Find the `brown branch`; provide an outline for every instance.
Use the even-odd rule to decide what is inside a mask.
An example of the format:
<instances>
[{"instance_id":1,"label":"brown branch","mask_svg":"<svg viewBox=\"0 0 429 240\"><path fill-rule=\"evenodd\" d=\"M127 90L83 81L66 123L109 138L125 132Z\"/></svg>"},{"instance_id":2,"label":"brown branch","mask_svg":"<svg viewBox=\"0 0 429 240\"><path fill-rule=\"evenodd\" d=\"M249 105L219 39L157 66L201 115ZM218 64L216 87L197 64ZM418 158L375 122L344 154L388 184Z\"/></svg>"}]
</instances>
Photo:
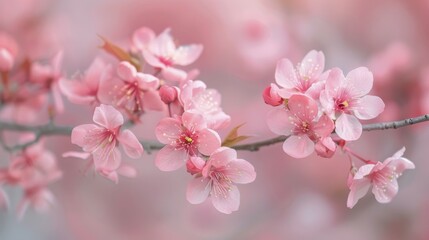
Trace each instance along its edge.
<instances>
[{"instance_id":1,"label":"brown branch","mask_svg":"<svg viewBox=\"0 0 429 240\"><path fill-rule=\"evenodd\" d=\"M12 146L6 146L0 138L0 142L3 148L11 152L21 150L39 141L41 137L52 135L71 135L73 127L69 126L58 126L51 123L40 125L30 126L0 121L0 132L5 130L23 132L31 132L35 134L35 139L25 143ZM410 118L398 121L386 122L363 125L363 131L383 130L390 129L395 129L427 121L429 121L429 114L424 115L413 118ZM232 146L232 148L238 150L257 151L262 147L269 146L286 140L289 136L278 136L278 137L251 143ZM164 145L158 142L142 140L141 142L146 152L150 153L153 151L161 149Z\"/></svg>"}]
</instances>

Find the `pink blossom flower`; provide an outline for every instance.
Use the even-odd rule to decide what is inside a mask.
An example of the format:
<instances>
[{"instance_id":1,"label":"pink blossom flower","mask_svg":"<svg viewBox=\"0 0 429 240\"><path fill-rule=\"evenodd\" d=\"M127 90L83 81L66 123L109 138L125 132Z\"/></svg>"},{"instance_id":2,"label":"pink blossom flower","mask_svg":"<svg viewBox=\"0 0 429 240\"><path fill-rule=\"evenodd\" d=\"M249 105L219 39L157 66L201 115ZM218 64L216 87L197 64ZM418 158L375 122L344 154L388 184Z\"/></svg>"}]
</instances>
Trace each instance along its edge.
<instances>
[{"instance_id":1,"label":"pink blossom flower","mask_svg":"<svg viewBox=\"0 0 429 240\"><path fill-rule=\"evenodd\" d=\"M63 57L63 51L59 51L50 62L50 64L46 65L41 64L36 62L31 65L30 80L33 82L40 84L48 89L52 91L53 101L54 99L55 109L60 113L62 113L64 109L64 106L59 86L59 82L62 77L61 68Z\"/></svg>"},{"instance_id":2,"label":"pink blossom flower","mask_svg":"<svg viewBox=\"0 0 429 240\"><path fill-rule=\"evenodd\" d=\"M18 47L17 44L13 38L7 34L3 32L0 32L0 72L7 72L11 70L13 68L18 51Z\"/></svg>"},{"instance_id":3,"label":"pink blossom flower","mask_svg":"<svg viewBox=\"0 0 429 240\"><path fill-rule=\"evenodd\" d=\"M272 84L264 90L263 95L264 102L269 105L273 106L277 106L281 105L284 101L282 97L278 94L279 88L274 84Z\"/></svg>"},{"instance_id":4,"label":"pink blossom flower","mask_svg":"<svg viewBox=\"0 0 429 240\"><path fill-rule=\"evenodd\" d=\"M366 120L377 117L384 109L385 105L381 98L377 97L378 96L367 95L373 86L373 75L366 67L360 67L349 72L345 78L340 69L332 69L326 81L326 85L325 90L320 93L320 101L326 112L331 118L336 119L335 124L335 131L341 138L347 141L357 140L360 136L362 132L362 126L358 119Z\"/></svg>"},{"instance_id":5,"label":"pink blossom flower","mask_svg":"<svg viewBox=\"0 0 429 240\"><path fill-rule=\"evenodd\" d=\"M398 191L398 187L397 178L402 175L403 171L407 169L414 169L415 165L409 160L401 156L405 153L405 146L391 157L387 158L383 163L379 162L366 164L360 167L351 180L350 185L350 191L347 202L347 206L351 208L365 195L372 185L372 192L375 196L376 200L381 203L388 203L395 197Z\"/></svg>"},{"instance_id":6,"label":"pink blossom flower","mask_svg":"<svg viewBox=\"0 0 429 240\"><path fill-rule=\"evenodd\" d=\"M44 213L49 210L49 209L55 202L55 198L51 191L44 186L35 185L29 188L24 189L24 195L22 199L18 205L17 211L18 219L22 219L28 207L30 206L38 212L40 213Z\"/></svg>"},{"instance_id":7,"label":"pink blossom flower","mask_svg":"<svg viewBox=\"0 0 429 240\"><path fill-rule=\"evenodd\" d=\"M159 86L159 79L151 75L138 72L134 66L127 62L121 62L116 69L119 79L115 77L110 78L108 77L102 77L100 84L98 94L99 99L104 103L111 103L118 107L123 109L130 114L140 114L146 110L163 110L164 106L157 91L156 91Z\"/></svg>"},{"instance_id":8,"label":"pink blossom flower","mask_svg":"<svg viewBox=\"0 0 429 240\"><path fill-rule=\"evenodd\" d=\"M321 92L320 91L321 86L323 86L322 79L322 73L324 69L325 59L323 53L312 50L305 56L301 63L299 63L295 69L293 65L289 59L281 59L277 64L275 75L276 83L282 87L278 92L281 97L285 98L289 98L292 94L301 93L309 95L317 95L317 92Z\"/></svg>"},{"instance_id":9,"label":"pink blossom flower","mask_svg":"<svg viewBox=\"0 0 429 240\"><path fill-rule=\"evenodd\" d=\"M111 74L110 67L99 58L96 58L88 69L85 74L81 79L69 81L71 80L62 79L59 81L59 85L60 89L64 95L68 98L70 102L77 104L95 104L99 103L97 96L100 81L104 74L108 76Z\"/></svg>"},{"instance_id":10,"label":"pink blossom flower","mask_svg":"<svg viewBox=\"0 0 429 240\"><path fill-rule=\"evenodd\" d=\"M253 166L248 162L242 159L237 159L236 151L230 148L225 147L221 147L211 154L207 162L198 157L191 158L192 163L196 168L198 165L201 169L201 174L198 174L189 184L187 190L187 198L190 203L194 204L198 204L203 202L210 196L213 206L219 211L226 214L229 214L234 211L238 210L240 202L240 194L238 189L234 184L245 184L253 182L256 178L256 174Z\"/></svg>"},{"instance_id":11,"label":"pink blossom flower","mask_svg":"<svg viewBox=\"0 0 429 240\"><path fill-rule=\"evenodd\" d=\"M186 66L194 62L200 55L203 49L203 46L199 44L193 44L177 47L170 33L170 29L165 29L158 37L150 28L142 27L134 32L133 37L133 42L136 47L141 50L144 58L151 66L162 69L162 72L165 78L169 80L181 81L186 80L188 75L185 71L172 67L175 65Z\"/></svg>"},{"instance_id":12,"label":"pink blossom flower","mask_svg":"<svg viewBox=\"0 0 429 240\"><path fill-rule=\"evenodd\" d=\"M172 171L176 170L185 164L189 157L194 156L198 156L199 153L208 156L221 145L221 140L217 132L208 128L206 123L201 115L187 112L185 112L181 117L173 118L165 118L160 121L155 129L156 137L161 143L166 144L158 153L155 160L155 163L158 168L163 171Z\"/></svg>"},{"instance_id":13,"label":"pink blossom flower","mask_svg":"<svg viewBox=\"0 0 429 240\"><path fill-rule=\"evenodd\" d=\"M168 104L172 103L177 100L178 96L179 89L178 88L173 86L164 85L160 87L159 92L161 99L165 104Z\"/></svg>"},{"instance_id":14,"label":"pink blossom flower","mask_svg":"<svg viewBox=\"0 0 429 240\"><path fill-rule=\"evenodd\" d=\"M95 168L114 171L121 165L121 154L115 147L120 143L127 155L132 158L139 158L143 153L143 148L135 135L128 129L121 131L120 129L124 122L123 117L120 112L113 107L108 105L101 104L100 106L95 108L93 120L96 124L85 124L75 127L72 132L71 139L72 143L82 147L84 152L90 153L93 155Z\"/></svg>"},{"instance_id":15,"label":"pink blossom flower","mask_svg":"<svg viewBox=\"0 0 429 240\"><path fill-rule=\"evenodd\" d=\"M330 149L331 151L335 151L335 144L330 137L330 135L334 128L334 123L328 116L323 115L318 119L318 106L316 101L305 95L297 94L290 97L286 108L276 108L269 112L267 122L270 130L277 134L289 136L285 141L283 145L283 150L289 155L296 158L303 158L309 156L314 151L315 147L315 143ZM320 149L322 146L321 146L316 149Z\"/></svg>"},{"instance_id":16,"label":"pink blossom flower","mask_svg":"<svg viewBox=\"0 0 429 240\"><path fill-rule=\"evenodd\" d=\"M181 88L180 97L184 110L184 111L193 113L200 114L204 117L207 123L208 127L215 130L224 128L228 126L231 120L230 116L225 113L220 106L221 102L221 95L214 89L207 89L205 83L201 81L194 81L188 80Z\"/></svg>"}]
</instances>

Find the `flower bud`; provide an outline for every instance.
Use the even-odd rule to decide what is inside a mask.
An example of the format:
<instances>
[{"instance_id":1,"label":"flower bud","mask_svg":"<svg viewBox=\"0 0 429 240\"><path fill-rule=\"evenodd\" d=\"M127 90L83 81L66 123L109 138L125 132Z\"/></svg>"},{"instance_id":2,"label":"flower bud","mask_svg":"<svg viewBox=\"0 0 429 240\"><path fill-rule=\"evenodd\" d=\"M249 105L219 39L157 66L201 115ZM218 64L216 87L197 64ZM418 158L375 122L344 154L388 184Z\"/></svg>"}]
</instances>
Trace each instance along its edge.
<instances>
[{"instance_id":1,"label":"flower bud","mask_svg":"<svg viewBox=\"0 0 429 240\"><path fill-rule=\"evenodd\" d=\"M278 93L279 88L274 84L270 84L272 85L268 87L264 90L263 94L263 98L266 104L273 106L278 106L282 104L283 102L283 100Z\"/></svg>"},{"instance_id":2,"label":"flower bud","mask_svg":"<svg viewBox=\"0 0 429 240\"><path fill-rule=\"evenodd\" d=\"M159 89L159 94L161 98L161 99L164 103L169 104L173 102L177 99L178 94L178 90L175 87L164 85Z\"/></svg>"}]
</instances>

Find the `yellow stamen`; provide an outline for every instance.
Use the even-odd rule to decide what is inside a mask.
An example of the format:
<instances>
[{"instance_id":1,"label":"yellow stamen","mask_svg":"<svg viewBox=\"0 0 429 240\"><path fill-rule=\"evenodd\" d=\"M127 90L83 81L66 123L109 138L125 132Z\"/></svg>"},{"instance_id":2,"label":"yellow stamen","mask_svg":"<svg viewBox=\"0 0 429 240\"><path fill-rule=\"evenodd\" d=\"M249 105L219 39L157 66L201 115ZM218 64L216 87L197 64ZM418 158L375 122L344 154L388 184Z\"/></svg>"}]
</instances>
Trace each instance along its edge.
<instances>
[{"instance_id":1,"label":"yellow stamen","mask_svg":"<svg viewBox=\"0 0 429 240\"><path fill-rule=\"evenodd\" d=\"M185 139L188 143L192 143L193 141L193 139L189 137L185 137Z\"/></svg>"}]
</instances>

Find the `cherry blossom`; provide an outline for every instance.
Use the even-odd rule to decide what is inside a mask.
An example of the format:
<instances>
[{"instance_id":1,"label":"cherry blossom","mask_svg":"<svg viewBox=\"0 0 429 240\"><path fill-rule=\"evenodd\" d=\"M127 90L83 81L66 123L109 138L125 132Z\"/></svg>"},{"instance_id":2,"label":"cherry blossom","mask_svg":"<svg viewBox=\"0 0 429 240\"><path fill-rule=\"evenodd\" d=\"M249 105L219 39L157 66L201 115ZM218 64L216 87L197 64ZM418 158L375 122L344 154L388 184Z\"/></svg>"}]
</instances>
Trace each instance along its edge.
<instances>
[{"instance_id":1,"label":"cherry blossom","mask_svg":"<svg viewBox=\"0 0 429 240\"><path fill-rule=\"evenodd\" d=\"M104 77L105 78L110 78L108 76L112 74L110 67L99 58L96 58L85 73L85 75L78 80L74 80L70 81L63 78L59 81L59 86L63 94L68 98L70 102L77 104L95 104L100 103L97 96L99 87L100 80ZM107 76L102 76L106 74Z\"/></svg>"},{"instance_id":2,"label":"cherry blossom","mask_svg":"<svg viewBox=\"0 0 429 240\"><path fill-rule=\"evenodd\" d=\"M235 150L225 147L221 147L212 153L206 163L202 158L194 157L190 159L194 168L201 168L201 174L197 174L195 178L188 184L187 193L187 198L190 203L194 204L198 204L203 202L210 196L213 206L219 211L226 214L230 214L234 211L238 210L240 202L240 194L238 189L234 184L245 184L253 182L256 178L256 174L253 166L245 160L241 159L237 159L237 154Z\"/></svg>"},{"instance_id":3,"label":"cherry blossom","mask_svg":"<svg viewBox=\"0 0 429 240\"><path fill-rule=\"evenodd\" d=\"M277 108L270 111L268 115L267 122L270 130L277 134L289 136L285 141L283 145L283 150L289 155L296 158L303 158L308 156L315 150L315 144L320 145L317 149L322 152L325 147L335 152L335 144L329 136L332 132L334 128L334 123L327 115L323 115L318 119L318 103L308 96L299 94L300 95L293 95L290 97L286 108Z\"/></svg>"},{"instance_id":4,"label":"cherry blossom","mask_svg":"<svg viewBox=\"0 0 429 240\"><path fill-rule=\"evenodd\" d=\"M293 94L300 93L311 95L317 95L323 85L322 73L324 69L325 62L325 58L323 53L319 51L312 50L303 58L302 62L298 64L296 68L294 68L292 62L288 59L281 59L277 64L275 75L276 83L282 88L277 92L280 96L287 99Z\"/></svg>"},{"instance_id":5,"label":"cherry blossom","mask_svg":"<svg viewBox=\"0 0 429 240\"><path fill-rule=\"evenodd\" d=\"M143 27L134 32L133 37L133 43L138 49L142 51L143 56L147 63L154 67L161 69L164 77L169 80L182 81L187 79L188 74L184 71L173 67L175 65L186 66L194 62L200 55L203 49L203 46L199 44L195 44L185 45L177 47L170 33L170 29L165 30L159 35L157 37L151 29Z\"/></svg>"},{"instance_id":6,"label":"cherry blossom","mask_svg":"<svg viewBox=\"0 0 429 240\"><path fill-rule=\"evenodd\" d=\"M184 109L184 111L193 113L200 114L204 117L207 123L208 127L215 130L224 128L228 126L231 120L230 116L225 113L220 106L221 102L221 96L216 89L207 89L206 84L201 81L194 81L190 80L181 86L180 99Z\"/></svg>"},{"instance_id":7,"label":"cherry blossom","mask_svg":"<svg viewBox=\"0 0 429 240\"><path fill-rule=\"evenodd\" d=\"M163 118L158 124L155 130L156 137L161 143L166 144L158 153L155 160L155 163L158 168L163 171L173 171L182 167L191 156L198 156L200 153L207 156L220 147L221 141L218 133L208 127L203 117L199 114L185 112L181 117L173 118Z\"/></svg>"},{"instance_id":8,"label":"cherry blossom","mask_svg":"<svg viewBox=\"0 0 429 240\"><path fill-rule=\"evenodd\" d=\"M101 104L100 106L95 108L93 120L96 124L86 124L80 125L74 128L71 135L71 139L72 143L82 147L84 152L90 153L93 155L95 168L106 171L112 171L118 169L121 164L121 155L116 147L119 143L130 158L139 158L143 153L143 148L135 135L129 130L120 130L120 129L124 122L123 117L120 112L113 107L108 105Z\"/></svg>"},{"instance_id":9,"label":"cherry blossom","mask_svg":"<svg viewBox=\"0 0 429 240\"><path fill-rule=\"evenodd\" d=\"M415 165L411 161L406 158L402 157L405 151L405 146L391 157L387 158L383 163L379 162L368 163L360 167L354 175L350 182L350 191L347 202L347 206L351 208L364 196L372 185L372 192L379 203L388 203L398 194L398 187L397 178L402 175L403 171L407 169L414 169Z\"/></svg>"},{"instance_id":10,"label":"cherry blossom","mask_svg":"<svg viewBox=\"0 0 429 240\"><path fill-rule=\"evenodd\" d=\"M161 110L164 108L164 104L161 100L157 90L159 86L159 79L151 75L138 72L134 66L129 63L124 61L119 64L116 71L119 78L113 77L102 77L100 84L98 94L100 101L107 104L112 104L119 108L123 109L130 114L140 114L146 110Z\"/></svg>"},{"instance_id":11,"label":"cherry blossom","mask_svg":"<svg viewBox=\"0 0 429 240\"><path fill-rule=\"evenodd\" d=\"M278 94L279 88L274 84L270 84L272 85L268 87L264 90L263 95L264 102L269 105L273 106L277 106L281 105L284 101L282 97Z\"/></svg>"},{"instance_id":12,"label":"cherry blossom","mask_svg":"<svg viewBox=\"0 0 429 240\"><path fill-rule=\"evenodd\" d=\"M373 86L373 75L366 67L360 67L349 72L345 78L340 69L336 68L331 70L327 79L325 90L322 91L320 95L320 101L325 111L332 119L336 119L335 124L335 131L341 138L347 141L357 140L361 136L362 130L362 126L358 119L367 120L377 117L384 109L384 103L378 96L367 95Z\"/></svg>"}]
</instances>

